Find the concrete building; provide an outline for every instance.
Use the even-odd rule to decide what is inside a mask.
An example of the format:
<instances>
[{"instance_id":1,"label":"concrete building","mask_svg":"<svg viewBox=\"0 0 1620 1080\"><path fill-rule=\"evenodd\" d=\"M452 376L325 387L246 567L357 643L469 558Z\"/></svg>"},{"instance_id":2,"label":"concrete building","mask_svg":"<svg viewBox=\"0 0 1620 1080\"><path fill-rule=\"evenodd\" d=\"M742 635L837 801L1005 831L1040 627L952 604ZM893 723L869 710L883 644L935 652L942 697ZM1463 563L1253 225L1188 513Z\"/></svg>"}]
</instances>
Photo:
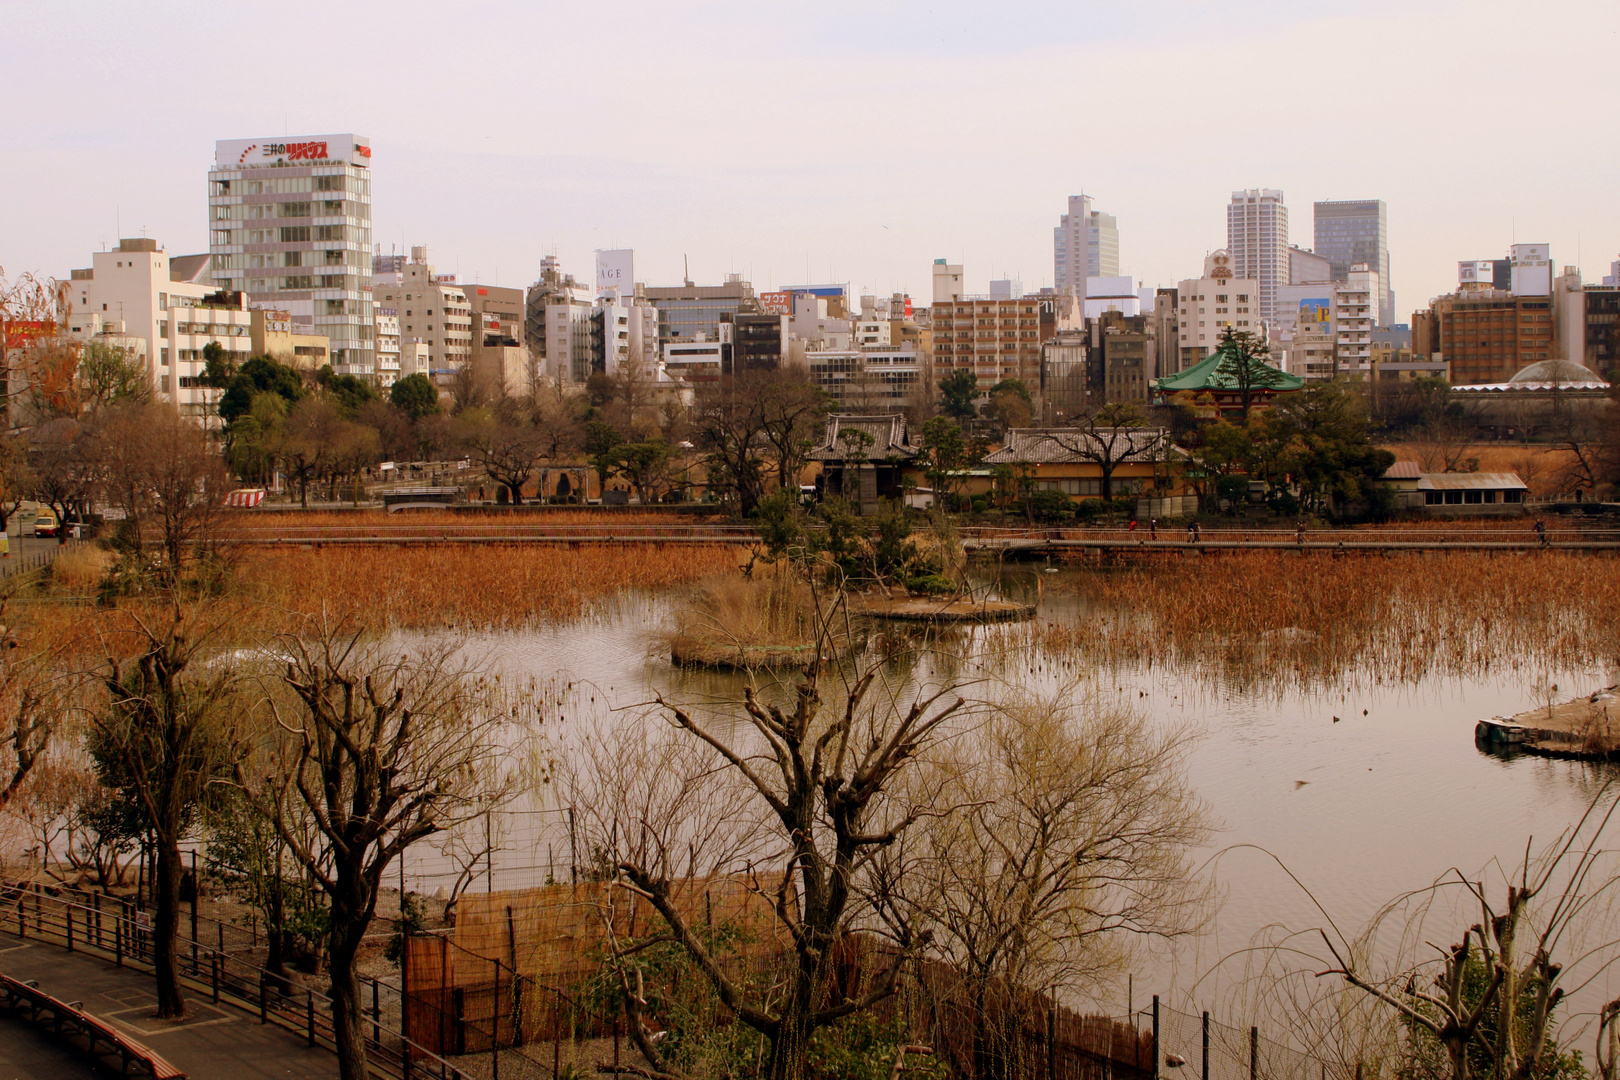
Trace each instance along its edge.
<instances>
[{"instance_id":1,"label":"concrete building","mask_svg":"<svg viewBox=\"0 0 1620 1080\"><path fill-rule=\"evenodd\" d=\"M1334 200L1314 203L1314 252L1332 263L1330 280L1347 283L1353 265L1364 264L1379 278L1379 293L1375 318L1378 326L1388 326L1395 321L1395 300L1391 290L1388 242L1387 207L1382 200Z\"/></svg>"},{"instance_id":2,"label":"concrete building","mask_svg":"<svg viewBox=\"0 0 1620 1080\"><path fill-rule=\"evenodd\" d=\"M1241 275L1229 253L1223 249L1206 256L1202 278L1182 280L1178 287L1177 346L1179 350L1179 370L1185 370L1210 355L1218 346L1222 331L1228 328L1255 333L1260 332L1262 319L1259 303L1261 283L1254 277Z\"/></svg>"},{"instance_id":3,"label":"concrete building","mask_svg":"<svg viewBox=\"0 0 1620 1080\"><path fill-rule=\"evenodd\" d=\"M600 298L591 311L591 371L617 376L631 366L643 377L651 377L658 367L658 311L641 296L638 290L621 295L615 290Z\"/></svg>"},{"instance_id":4,"label":"concrete building","mask_svg":"<svg viewBox=\"0 0 1620 1080\"><path fill-rule=\"evenodd\" d=\"M250 340L252 354L266 356L303 371L314 372L330 363L330 344L326 336L315 334L309 327L298 324L289 312L259 309L251 312Z\"/></svg>"},{"instance_id":5,"label":"concrete building","mask_svg":"<svg viewBox=\"0 0 1620 1080\"><path fill-rule=\"evenodd\" d=\"M72 338L124 347L144 364L158 398L173 402L183 414L203 418L210 412L217 393L201 385L206 345L217 342L238 364L252 355L253 317L242 294L218 289L208 279L209 256L171 257L154 238L128 238L112 250L94 253L91 268L72 269L63 297L68 314L64 321Z\"/></svg>"},{"instance_id":6,"label":"concrete building","mask_svg":"<svg viewBox=\"0 0 1620 1080\"><path fill-rule=\"evenodd\" d=\"M1054 286L1056 291L1080 293L1086 277L1111 277L1119 275L1119 248L1117 223L1114 216L1095 211L1090 195L1075 195L1068 198L1068 213L1061 215L1059 226L1054 229Z\"/></svg>"},{"instance_id":7,"label":"concrete building","mask_svg":"<svg viewBox=\"0 0 1620 1080\"><path fill-rule=\"evenodd\" d=\"M1380 291L1378 273L1365 264L1357 263L1350 267L1347 281L1335 283L1333 299L1333 326L1335 338L1336 369L1339 374L1364 379L1371 378L1372 334L1376 324Z\"/></svg>"},{"instance_id":8,"label":"concrete building","mask_svg":"<svg viewBox=\"0 0 1620 1080\"><path fill-rule=\"evenodd\" d=\"M401 349L399 313L397 309L378 306L374 308L375 324L374 338L375 346L375 364L379 388L386 389L403 376L401 372Z\"/></svg>"},{"instance_id":9,"label":"concrete building","mask_svg":"<svg viewBox=\"0 0 1620 1080\"><path fill-rule=\"evenodd\" d=\"M1233 192L1228 208L1227 251L1234 278L1258 282L1258 318L1269 323L1274 316L1276 288L1289 282L1289 222L1283 192L1276 189L1247 189Z\"/></svg>"},{"instance_id":10,"label":"concrete building","mask_svg":"<svg viewBox=\"0 0 1620 1080\"><path fill-rule=\"evenodd\" d=\"M915 350L882 348L807 352L806 365L812 381L825 390L842 406L858 412L875 413L898 410L916 390L922 369L920 358Z\"/></svg>"},{"instance_id":11,"label":"concrete building","mask_svg":"<svg viewBox=\"0 0 1620 1080\"><path fill-rule=\"evenodd\" d=\"M1023 284L1021 280L1008 278L1009 279L992 279L989 283L989 295L995 299L1014 299L1024 295Z\"/></svg>"},{"instance_id":12,"label":"concrete building","mask_svg":"<svg viewBox=\"0 0 1620 1080\"><path fill-rule=\"evenodd\" d=\"M211 270L215 287L246 293L252 306L288 311L296 322L326 336L331 343L331 359L335 372L368 377L375 376L373 296L368 290L372 255L370 167L372 150L367 138L347 134L217 141L216 160L208 173Z\"/></svg>"},{"instance_id":13,"label":"concrete building","mask_svg":"<svg viewBox=\"0 0 1620 1080\"><path fill-rule=\"evenodd\" d=\"M592 360L591 318L592 310L591 290L571 274L562 273L556 256L546 256L542 261L540 277L526 292L523 340L536 360L536 374L565 383L583 383L590 373Z\"/></svg>"},{"instance_id":14,"label":"concrete building","mask_svg":"<svg viewBox=\"0 0 1620 1080\"><path fill-rule=\"evenodd\" d=\"M717 339L723 314L758 313L759 309L752 286L738 274L727 274L724 284L717 286L696 286L688 280L679 286L644 288L645 298L659 311L659 343L709 341Z\"/></svg>"},{"instance_id":15,"label":"concrete building","mask_svg":"<svg viewBox=\"0 0 1620 1080\"><path fill-rule=\"evenodd\" d=\"M1095 319L1110 311L1129 317L1141 314L1141 298L1130 276L1094 276L1087 277L1084 295L1084 310L1086 319Z\"/></svg>"},{"instance_id":16,"label":"concrete building","mask_svg":"<svg viewBox=\"0 0 1620 1080\"><path fill-rule=\"evenodd\" d=\"M1041 344L1040 396L1046 423L1061 427L1079 417L1086 416L1103 404L1101 396L1102 378L1091 373L1090 332L1084 329L1066 329L1059 331Z\"/></svg>"},{"instance_id":17,"label":"concrete building","mask_svg":"<svg viewBox=\"0 0 1620 1080\"><path fill-rule=\"evenodd\" d=\"M1092 355L1100 360L1103 400L1108 403L1128 403L1145 404L1150 400L1158 374L1156 342L1151 317L1140 315L1128 316L1116 311L1109 311L1089 323Z\"/></svg>"},{"instance_id":18,"label":"concrete building","mask_svg":"<svg viewBox=\"0 0 1620 1080\"><path fill-rule=\"evenodd\" d=\"M1179 318L1180 292L1175 288L1158 288L1155 293L1154 303L1150 315L1157 347L1156 364L1161 375L1173 374L1181 370Z\"/></svg>"},{"instance_id":19,"label":"concrete building","mask_svg":"<svg viewBox=\"0 0 1620 1080\"><path fill-rule=\"evenodd\" d=\"M1083 329L1083 298L1067 293L1040 294L998 301L987 296L961 296L954 300L937 300L930 310L934 374L941 379L958 369L973 371L981 388L987 389L1003 379L1019 379L1032 388L1040 383L1042 364L1042 344L1063 329Z\"/></svg>"},{"instance_id":20,"label":"concrete building","mask_svg":"<svg viewBox=\"0 0 1620 1080\"><path fill-rule=\"evenodd\" d=\"M498 379L509 394L525 394L532 386L534 377L533 365L524 341L525 296L523 289L486 285L470 284L461 287L467 304L471 327L470 362L476 369Z\"/></svg>"},{"instance_id":21,"label":"concrete building","mask_svg":"<svg viewBox=\"0 0 1620 1080\"><path fill-rule=\"evenodd\" d=\"M1620 259L1611 263L1610 269L1610 273L1602 278L1602 284L1607 287L1613 287L1620 288Z\"/></svg>"},{"instance_id":22,"label":"concrete building","mask_svg":"<svg viewBox=\"0 0 1620 1080\"><path fill-rule=\"evenodd\" d=\"M1437 297L1426 312L1413 317L1413 354L1446 364L1449 378L1454 385L1505 382L1523 368L1538 361L1554 358L1554 323L1550 297L1519 296L1489 287Z\"/></svg>"},{"instance_id":23,"label":"concrete building","mask_svg":"<svg viewBox=\"0 0 1620 1080\"><path fill-rule=\"evenodd\" d=\"M1291 244L1289 250L1289 284L1297 285L1311 283L1334 281L1331 261L1325 257Z\"/></svg>"},{"instance_id":24,"label":"concrete building","mask_svg":"<svg viewBox=\"0 0 1620 1080\"><path fill-rule=\"evenodd\" d=\"M398 284L373 285L374 303L399 311L401 342L421 342L427 344L429 353L429 374L436 382L445 383L472 360L473 322L467 296L451 275L437 275L429 260L426 246L414 246L403 270L403 280Z\"/></svg>"},{"instance_id":25,"label":"concrete building","mask_svg":"<svg viewBox=\"0 0 1620 1080\"><path fill-rule=\"evenodd\" d=\"M963 279L963 266L956 264L948 264L945 259L935 259L932 271L932 302L936 303L960 300L964 294Z\"/></svg>"},{"instance_id":26,"label":"concrete building","mask_svg":"<svg viewBox=\"0 0 1620 1080\"><path fill-rule=\"evenodd\" d=\"M600 249L595 252L596 271L595 298L599 300L631 296L634 292L635 281L634 272L634 254L632 249Z\"/></svg>"}]
</instances>

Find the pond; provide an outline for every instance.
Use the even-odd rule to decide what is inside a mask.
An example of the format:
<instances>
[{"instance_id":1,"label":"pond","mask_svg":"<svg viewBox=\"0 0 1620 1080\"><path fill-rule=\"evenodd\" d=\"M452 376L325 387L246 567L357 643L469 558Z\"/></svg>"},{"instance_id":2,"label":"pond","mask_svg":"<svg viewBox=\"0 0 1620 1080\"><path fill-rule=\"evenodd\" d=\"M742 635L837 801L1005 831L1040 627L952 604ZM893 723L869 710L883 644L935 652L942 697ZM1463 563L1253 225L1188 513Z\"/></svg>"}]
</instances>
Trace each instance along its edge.
<instances>
[{"instance_id":1,"label":"pond","mask_svg":"<svg viewBox=\"0 0 1620 1080\"><path fill-rule=\"evenodd\" d=\"M923 650L903 676L914 684L983 675L1048 688L1072 681L1146 711L1156 722L1197 734L1186 765L1192 784L1220 826L1204 856L1224 896L1209 932L1169 953L1145 954L1132 980L1138 1005L1152 992L1197 1000L1220 958L1244 947L1265 926L1307 929L1323 923L1310 898L1277 864L1285 864L1342 928L1356 928L1396 893L1424 886L1452 866L1472 873L1494 858L1516 860L1531 835L1546 841L1572 824L1611 772L1609 767L1531 757L1504 759L1476 750L1472 732L1477 719L1543 705L1551 682L1567 697L1620 680L1602 667L1549 671L1516 670L1507 662L1472 676L1435 675L1393 684L1342 673L1322 683L1243 685L1201 662L1093 668L1040 647L1034 627L1028 624L955 628ZM672 592L626 595L583 618L528 631L477 636L468 646L512 680L534 680L561 719L557 732L581 722L640 723L646 713L633 707L657 694L725 716L723 701L740 699L743 675L673 667L663 641L682 595ZM571 858L566 810L543 795L517 805L488 827L500 850L478 868L472 889L513 889L569 880ZM1037 602L1036 627L1098 617L1063 581L1076 570L1043 573L1036 568L1010 571L988 584L1010 598ZM419 847L405 869L408 887L428 892L452 886L460 871L454 861ZM1100 1002L1115 1014L1124 1012L1124 986L1115 1001ZM1502 640L1502 655L1509 658L1515 643Z\"/></svg>"}]
</instances>

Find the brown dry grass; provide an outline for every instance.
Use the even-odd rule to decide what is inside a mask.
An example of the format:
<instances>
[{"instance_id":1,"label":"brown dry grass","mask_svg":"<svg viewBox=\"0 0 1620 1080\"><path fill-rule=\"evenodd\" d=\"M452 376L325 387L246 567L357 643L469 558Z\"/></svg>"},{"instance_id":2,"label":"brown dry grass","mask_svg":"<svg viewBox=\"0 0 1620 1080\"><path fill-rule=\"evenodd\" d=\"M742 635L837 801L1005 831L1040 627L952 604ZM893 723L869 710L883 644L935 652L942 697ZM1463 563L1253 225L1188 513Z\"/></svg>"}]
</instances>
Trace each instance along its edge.
<instances>
[{"instance_id":1,"label":"brown dry grass","mask_svg":"<svg viewBox=\"0 0 1620 1080\"><path fill-rule=\"evenodd\" d=\"M676 627L670 639L671 652L678 661L747 667L784 663L804 663L814 655L818 621L813 593L798 571L786 563L758 566L749 580L732 573L706 578L693 601L676 612Z\"/></svg>"},{"instance_id":2,"label":"brown dry grass","mask_svg":"<svg viewBox=\"0 0 1620 1080\"><path fill-rule=\"evenodd\" d=\"M591 509L466 513L436 510L412 510L391 514L379 508L355 511L326 512L312 511L243 511L231 514L227 520L232 527L257 531L285 528L364 528L375 527L504 526L651 524L699 524L721 519L716 516Z\"/></svg>"},{"instance_id":3,"label":"brown dry grass","mask_svg":"<svg viewBox=\"0 0 1620 1080\"><path fill-rule=\"evenodd\" d=\"M1431 676L1474 676L1504 667L1538 673L1613 662L1620 658L1620 560L1564 553L1323 558L1260 550L1207 559L1168 559L1115 571L1084 573L1061 585L1078 592L1086 613L1071 623L1040 622L1033 633L1041 643L1085 662L1107 666L1167 665L1193 668L1208 676L1248 686L1314 686L1352 677L1380 683L1409 682Z\"/></svg>"},{"instance_id":4,"label":"brown dry grass","mask_svg":"<svg viewBox=\"0 0 1620 1080\"><path fill-rule=\"evenodd\" d=\"M510 629L543 619L563 619L579 614L588 604L629 589L684 584L725 571L737 573L738 551L730 547L701 545L637 546L584 545L565 549L528 545L448 545L424 547L341 549L261 549L245 554L237 572L243 590L272 608L299 614L355 619L373 627L485 629Z\"/></svg>"}]
</instances>

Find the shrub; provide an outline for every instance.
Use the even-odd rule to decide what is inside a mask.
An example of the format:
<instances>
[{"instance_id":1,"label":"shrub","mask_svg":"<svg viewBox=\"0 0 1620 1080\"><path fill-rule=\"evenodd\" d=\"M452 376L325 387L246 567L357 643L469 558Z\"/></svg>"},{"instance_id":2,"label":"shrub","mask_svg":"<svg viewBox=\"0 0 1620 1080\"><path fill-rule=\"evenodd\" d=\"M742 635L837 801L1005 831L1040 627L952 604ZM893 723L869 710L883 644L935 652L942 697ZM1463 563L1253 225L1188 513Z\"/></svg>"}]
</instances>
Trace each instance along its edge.
<instances>
[{"instance_id":1,"label":"shrub","mask_svg":"<svg viewBox=\"0 0 1620 1080\"><path fill-rule=\"evenodd\" d=\"M1070 520L1075 516L1076 510L1075 504L1069 496L1059 491L1049 490L1039 490L1030 494L1027 501L1030 514L1035 520L1044 523L1058 523Z\"/></svg>"}]
</instances>

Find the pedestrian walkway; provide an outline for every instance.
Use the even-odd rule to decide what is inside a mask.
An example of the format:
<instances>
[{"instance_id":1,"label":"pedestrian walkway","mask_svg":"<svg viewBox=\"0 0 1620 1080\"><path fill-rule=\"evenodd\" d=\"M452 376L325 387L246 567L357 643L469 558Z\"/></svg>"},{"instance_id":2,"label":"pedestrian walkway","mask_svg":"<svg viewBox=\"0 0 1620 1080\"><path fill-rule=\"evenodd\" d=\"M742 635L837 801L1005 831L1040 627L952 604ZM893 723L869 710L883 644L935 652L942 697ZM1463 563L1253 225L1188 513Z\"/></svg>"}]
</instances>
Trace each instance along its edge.
<instances>
[{"instance_id":1,"label":"pedestrian walkway","mask_svg":"<svg viewBox=\"0 0 1620 1080\"><path fill-rule=\"evenodd\" d=\"M9 933L0 933L0 970L16 979L36 981L40 989L124 1030L188 1074L189 1080L329 1080L337 1075L336 1059L328 1049L308 1046L304 1040L277 1026L260 1024L256 1017L193 994L188 1000L189 1018L181 1024L152 1020L156 999L151 976L51 945L21 940ZM0 1017L0 1080L11 1080L12 1075L69 1080L112 1074L94 1070L88 1057L32 1039L15 1047L8 1043L16 1022Z\"/></svg>"},{"instance_id":2,"label":"pedestrian walkway","mask_svg":"<svg viewBox=\"0 0 1620 1080\"><path fill-rule=\"evenodd\" d=\"M100 1080L118 1076L115 1069L93 1061L76 1049L57 1040L47 1032L22 1020L0 1014L0 1080Z\"/></svg>"}]
</instances>

